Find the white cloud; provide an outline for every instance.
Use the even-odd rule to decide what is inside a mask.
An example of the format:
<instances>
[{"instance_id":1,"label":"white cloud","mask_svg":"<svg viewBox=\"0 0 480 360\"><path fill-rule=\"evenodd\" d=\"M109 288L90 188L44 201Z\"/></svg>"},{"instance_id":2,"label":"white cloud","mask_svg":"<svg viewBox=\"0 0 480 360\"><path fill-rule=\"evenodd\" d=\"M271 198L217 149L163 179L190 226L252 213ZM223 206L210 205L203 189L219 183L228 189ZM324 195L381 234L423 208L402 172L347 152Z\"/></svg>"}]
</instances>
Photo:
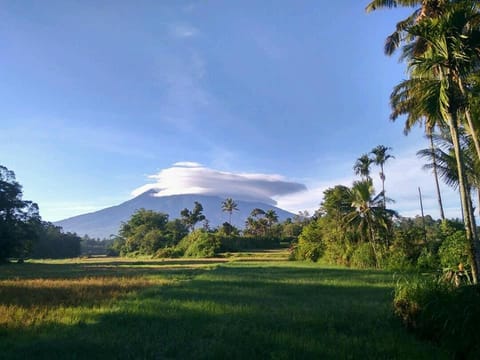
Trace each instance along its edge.
<instances>
[{"instance_id":1,"label":"white cloud","mask_svg":"<svg viewBox=\"0 0 480 360\"><path fill-rule=\"evenodd\" d=\"M152 189L157 191L156 196L164 196L184 194L196 194L225 196L230 196L239 200L253 200L265 202L269 204L276 204L274 197L305 191L306 187L302 184L288 181L282 176L273 174L249 173L242 173L226 172L208 168L194 162L181 162L175 164L169 168L161 170L158 174L148 176L156 182L141 186L133 191L132 195L137 196L144 192Z\"/></svg>"},{"instance_id":2,"label":"white cloud","mask_svg":"<svg viewBox=\"0 0 480 360\"><path fill-rule=\"evenodd\" d=\"M184 161L186 162L178 162L174 164L173 165L173 166L180 167L201 167L203 166L199 163L195 162Z\"/></svg>"},{"instance_id":3,"label":"white cloud","mask_svg":"<svg viewBox=\"0 0 480 360\"><path fill-rule=\"evenodd\" d=\"M311 213L318 209L323 199L323 191L336 185L352 186L353 181L358 180L353 173L352 166L354 158L351 163L338 164L334 177L329 178L327 174L322 174L322 180L312 179L306 182L306 186L296 182L287 181L282 175L274 174L227 172L207 168L196 162L179 162L155 175L149 176L156 182L139 187L131 193L136 196L148 190L154 189L158 191L157 196L164 196L182 194L211 194L249 200L260 200L295 213L299 211L307 210ZM396 159L391 159L385 166L386 180L385 184L387 196L396 201L389 206L404 216L414 216L420 214L418 188L421 188L423 200L424 212L431 215L435 218L439 217L438 203L433 176L429 172L422 169L423 162L416 155L418 147L396 154ZM458 193L441 183L441 190L446 216L452 218L460 218L461 214ZM381 191L381 184L378 174L378 169L374 166L371 173L377 193Z\"/></svg>"},{"instance_id":4,"label":"white cloud","mask_svg":"<svg viewBox=\"0 0 480 360\"><path fill-rule=\"evenodd\" d=\"M170 25L169 30L171 35L177 38L189 38L198 35L199 31L194 27L188 24L180 23L176 23L178 24L174 24Z\"/></svg>"}]
</instances>

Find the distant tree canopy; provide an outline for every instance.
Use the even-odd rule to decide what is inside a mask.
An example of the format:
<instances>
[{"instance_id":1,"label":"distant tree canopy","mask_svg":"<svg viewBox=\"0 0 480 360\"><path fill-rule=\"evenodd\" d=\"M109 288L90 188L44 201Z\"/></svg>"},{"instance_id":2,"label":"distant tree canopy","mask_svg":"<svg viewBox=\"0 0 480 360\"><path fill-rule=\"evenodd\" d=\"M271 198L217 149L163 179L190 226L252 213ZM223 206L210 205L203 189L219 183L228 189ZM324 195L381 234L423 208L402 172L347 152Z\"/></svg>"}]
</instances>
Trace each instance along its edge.
<instances>
[{"instance_id":1,"label":"distant tree canopy","mask_svg":"<svg viewBox=\"0 0 480 360\"><path fill-rule=\"evenodd\" d=\"M119 233L119 237L114 244L113 248L122 254L130 254L134 253L143 254L153 254L160 249L178 244L178 242L188 234L188 228L179 220L169 221L167 214L144 209L140 209L126 222L122 223Z\"/></svg>"},{"instance_id":2,"label":"distant tree canopy","mask_svg":"<svg viewBox=\"0 0 480 360\"><path fill-rule=\"evenodd\" d=\"M200 202L195 201L193 210L190 211L190 210L186 208L182 210L180 214L182 218L183 223L191 230L193 231L195 229L195 225L199 222L204 221L206 218L204 214L202 213L203 211L203 207Z\"/></svg>"},{"instance_id":3,"label":"distant tree canopy","mask_svg":"<svg viewBox=\"0 0 480 360\"><path fill-rule=\"evenodd\" d=\"M16 180L14 172L5 167L0 165L0 261L3 261L9 257L16 256L23 257L31 249L33 240L35 239L35 226L40 220L38 207L35 203L28 201L22 199L22 187Z\"/></svg>"},{"instance_id":4,"label":"distant tree canopy","mask_svg":"<svg viewBox=\"0 0 480 360\"><path fill-rule=\"evenodd\" d=\"M55 226L54 224L47 222L39 222L35 228L36 238L32 245L32 248L30 252L31 257L36 258L67 258L79 256L81 251L81 237L73 233L68 232L64 233L61 227Z\"/></svg>"},{"instance_id":5,"label":"distant tree canopy","mask_svg":"<svg viewBox=\"0 0 480 360\"><path fill-rule=\"evenodd\" d=\"M5 167L0 165L0 262L6 261L10 257L24 258L30 256L47 258L61 258L78 256L80 253L80 238L76 234L68 233L63 233L61 228L50 223L41 221L37 204L22 199L22 187L16 180L15 173Z\"/></svg>"}]
</instances>

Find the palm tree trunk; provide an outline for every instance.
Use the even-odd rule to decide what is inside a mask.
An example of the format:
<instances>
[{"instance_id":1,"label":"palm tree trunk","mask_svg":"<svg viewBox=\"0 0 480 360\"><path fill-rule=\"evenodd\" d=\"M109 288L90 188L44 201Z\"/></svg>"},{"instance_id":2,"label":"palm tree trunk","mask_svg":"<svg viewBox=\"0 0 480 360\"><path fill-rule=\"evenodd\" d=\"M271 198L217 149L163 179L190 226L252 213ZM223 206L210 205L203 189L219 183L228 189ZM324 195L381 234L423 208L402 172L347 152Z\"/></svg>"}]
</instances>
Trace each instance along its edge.
<instances>
[{"instance_id":1,"label":"palm tree trunk","mask_svg":"<svg viewBox=\"0 0 480 360\"><path fill-rule=\"evenodd\" d=\"M428 136L430 140L430 144L432 152L433 164L433 171L436 185L437 197L439 205L440 211L440 215L442 222L445 221L444 209L443 206L440 189L438 175L436 159L435 152L435 148L431 131L429 131Z\"/></svg>"},{"instance_id":2,"label":"palm tree trunk","mask_svg":"<svg viewBox=\"0 0 480 360\"><path fill-rule=\"evenodd\" d=\"M477 250L478 244L477 245L476 232L474 226L474 218L472 213L471 200L467 191L467 185L462 151L460 146L458 130L458 120L456 111L451 111L451 116L448 122L452 138L458 171L460 196L465 226L466 236L467 242L469 246L469 254L471 262L473 282L477 284L479 280L480 257Z\"/></svg>"},{"instance_id":3,"label":"palm tree trunk","mask_svg":"<svg viewBox=\"0 0 480 360\"><path fill-rule=\"evenodd\" d=\"M480 143L478 135L469 110L467 107L464 111L465 117L467 121L468 127L467 127L472 139L473 139L474 146L476 151L478 160L480 160ZM466 92L464 88L462 79L459 77L457 77L457 83L460 91L465 100L466 98Z\"/></svg>"},{"instance_id":4,"label":"palm tree trunk","mask_svg":"<svg viewBox=\"0 0 480 360\"><path fill-rule=\"evenodd\" d=\"M476 189L477 193L477 204L479 216L480 216L480 188L478 188Z\"/></svg>"},{"instance_id":5,"label":"palm tree trunk","mask_svg":"<svg viewBox=\"0 0 480 360\"><path fill-rule=\"evenodd\" d=\"M375 245L375 238L373 229L373 225L369 219L367 219L367 224L369 232L370 237L370 241L375 258L375 264L376 268L379 268L380 266L380 261L377 249Z\"/></svg>"},{"instance_id":6,"label":"palm tree trunk","mask_svg":"<svg viewBox=\"0 0 480 360\"><path fill-rule=\"evenodd\" d=\"M385 181L385 177L383 163L380 164L381 170L381 175L382 185L383 203L383 207L385 210L386 206L386 199L384 183Z\"/></svg>"}]
</instances>

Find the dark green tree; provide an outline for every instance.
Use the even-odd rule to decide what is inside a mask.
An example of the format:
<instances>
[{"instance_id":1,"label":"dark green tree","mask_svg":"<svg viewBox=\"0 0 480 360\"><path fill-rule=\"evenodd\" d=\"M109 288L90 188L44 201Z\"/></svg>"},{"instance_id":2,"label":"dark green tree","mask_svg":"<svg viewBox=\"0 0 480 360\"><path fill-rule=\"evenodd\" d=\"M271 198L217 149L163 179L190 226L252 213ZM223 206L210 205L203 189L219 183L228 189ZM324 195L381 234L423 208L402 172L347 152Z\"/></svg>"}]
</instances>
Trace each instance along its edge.
<instances>
[{"instance_id":1,"label":"dark green tree","mask_svg":"<svg viewBox=\"0 0 480 360\"><path fill-rule=\"evenodd\" d=\"M182 210L180 214L182 219L182 220L187 227L192 231L195 229L195 225L199 222L203 221L207 218L203 214L203 207L200 202L195 201L193 210L190 211L190 210L186 208Z\"/></svg>"},{"instance_id":2,"label":"dark green tree","mask_svg":"<svg viewBox=\"0 0 480 360\"><path fill-rule=\"evenodd\" d=\"M161 248L170 245L170 237L166 230L168 221L168 215L150 210L140 209L126 222L122 223L119 234L123 241L122 253L129 253L152 254Z\"/></svg>"},{"instance_id":3,"label":"dark green tree","mask_svg":"<svg viewBox=\"0 0 480 360\"><path fill-rule=\"evenodd\" d=\"M34 226L40 221L40 217L37 205L30 201L26 201L22 199L22 187L16 180L14 172L5 167L0 165L0 262L12 256L23 257L29 252L35 239L35 235Z\"/></svg>"}]
</instances>

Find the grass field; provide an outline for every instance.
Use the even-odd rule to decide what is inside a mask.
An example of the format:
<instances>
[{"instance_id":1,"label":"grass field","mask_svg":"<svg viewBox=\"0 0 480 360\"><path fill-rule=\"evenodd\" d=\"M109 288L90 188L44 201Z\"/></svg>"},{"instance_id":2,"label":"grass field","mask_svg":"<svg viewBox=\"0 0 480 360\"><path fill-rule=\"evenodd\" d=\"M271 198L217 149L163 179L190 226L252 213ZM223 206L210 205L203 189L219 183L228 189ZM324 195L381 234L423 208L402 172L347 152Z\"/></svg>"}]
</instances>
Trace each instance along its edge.
<instances>
[{"instance_id":1,"label":"grass field","mask_svg":"<svg viewBox=\"0 0 480 360\"><path fill-rule=\"evenodd\" d=\"M0 359L9 359L276 359L437 359L448 358L438 347L419 341L405 331L392 315L391 304L394 278L392 273L323 267L317 264L285 261L278 251L237 255L230 258L202 260L137 260L109 258L35 262L0 266Z\"/></svg>"}]
</instances>

